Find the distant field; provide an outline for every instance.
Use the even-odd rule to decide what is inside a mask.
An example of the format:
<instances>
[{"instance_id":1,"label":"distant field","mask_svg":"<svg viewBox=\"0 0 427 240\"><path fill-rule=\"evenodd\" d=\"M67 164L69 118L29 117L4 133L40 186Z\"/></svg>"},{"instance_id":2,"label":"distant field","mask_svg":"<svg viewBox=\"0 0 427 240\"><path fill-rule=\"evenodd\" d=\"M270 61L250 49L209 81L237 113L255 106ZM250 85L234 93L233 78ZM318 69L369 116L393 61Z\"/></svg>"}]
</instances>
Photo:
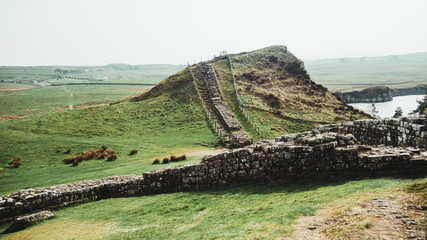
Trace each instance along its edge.
<instances>
[{"instance_id":1,"label":"distant field","mask_svg":"<svg viewBox=\"0 0 427 240\"><path fill-rule=\"evenodd\" d=\"M88 105L101 104L106 104L124 97L135 92L145 89L148 86L125 86L119 85L104 86L100 85L86 86L48 86L19 91L0 91L0 102L1 106L0 111L0 117L5 116L26 116L44 113L53 112L60 110L64 110L77 107L84 104ZM0 83L0 89L5 88L16 90L20 87L32 87L24 84L12 84Z\"/></svg>"},{"instance_id":2,"label":"distant field","mask_svg":"<svg viewBox=\"0 0 427 240\"><path fill-rule=\"evenodd\" d=\"M324 85L331 91L350 91L378 85L385 86L392 88L397 88L412 87L418 84L427 84L427 53L414 53L416 54L399 55L368 58L350 58L334 59L312 60L305 61L305 65L308 72L316 83Z\"/></svg>"},{"instance_id":3,"label":"distant field","mask_svg":"<svg viewBox=\"0 0 427 240\"><path fill-rule=\"evenodd\" d=\"M181 70L186 66L182 65L160 64L141 65L111 64L104 66L46 66L24 67L0 67L0 82L13 81L26 83L36 81L38 85L42 82L48 83L51 82L55 83L60 82L89 82L98 81L98 79L103 79L102 82L112 82L147 83L152 83L154 84L174 73Z\"/></svg>"},{"instance_id":4,"label":"distant field","mask_svg":"<svg viewBox=\"0 0 427 240\"><path fill-rule=\"evenodd\" d=\"M122 84L155 84L170 75L182 69L185 66L179 65L169 65L165 64L149 65L139 65L112 64L105 66L50 66L28 67L0 67L0 120L27 116L78 107L85 105L107 104L125 97L130 94L140 91L151 86L147 85L98 85L106 83L109 84L115 83ZM48 86L54 84L68 84L70 83L94 84L95 85ZM102 81L96 80L102 77ZM13 81L18 83L8 83Z\"/></svg>"}]
</instances>

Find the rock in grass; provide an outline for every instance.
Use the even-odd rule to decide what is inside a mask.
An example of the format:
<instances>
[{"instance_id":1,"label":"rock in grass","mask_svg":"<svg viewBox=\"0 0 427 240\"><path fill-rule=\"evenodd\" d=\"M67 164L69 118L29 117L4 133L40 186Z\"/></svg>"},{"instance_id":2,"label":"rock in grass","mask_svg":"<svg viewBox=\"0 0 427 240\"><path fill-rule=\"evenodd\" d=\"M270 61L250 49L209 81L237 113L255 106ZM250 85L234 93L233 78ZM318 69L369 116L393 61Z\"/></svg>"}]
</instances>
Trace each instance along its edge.
<instances>
[{"instance_id":1,"label":"rock in grass","mask_svg":"<svg viewBox=\"0 0 427 240\"><path fill-rule=\"evenodd\" d=\"M10 233L22 230L32 225L33 224L42 220L51 218L55 215L50 211L41 211L39 212L22 216L15 219L13 223L3 232L6 233Z\"/></svg>"}]
</instances>

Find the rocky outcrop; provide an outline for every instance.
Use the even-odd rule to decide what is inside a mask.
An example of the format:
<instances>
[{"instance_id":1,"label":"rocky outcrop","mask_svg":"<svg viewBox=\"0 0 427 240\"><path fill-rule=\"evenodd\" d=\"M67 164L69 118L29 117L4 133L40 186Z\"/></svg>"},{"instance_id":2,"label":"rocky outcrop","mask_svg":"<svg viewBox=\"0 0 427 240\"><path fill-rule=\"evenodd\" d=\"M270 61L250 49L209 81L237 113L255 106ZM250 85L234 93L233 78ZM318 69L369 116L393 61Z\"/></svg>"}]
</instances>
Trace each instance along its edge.
<instances>
[{"instance_id":1,"label":"rocky outcrop","mask_svg":"<svg viewBox=\"0 0 427 240\"><path fill-rule=\"evenodd\" d=\"M337 92L337 93L345 103L371 103L382 102L391 101L393 98L393 90L387 87L378 87L380 86L376 87L367 88L361 91L343 92L345 93Z\"/></svg>"},{"instance_id":2,"label":"rocky outcrop","mask_svg":"<svg viewBox=\"0 0 427 240\"><path fill-rule=\"evenodd\" d=\"M423 84L421 84L414 87L406 88L399 88L393 89L393 96L398 96L415 95L423 95L427 94L427 85Z\"/></svg>"},{"instance_id":3,"label":"rocky outcrop","mask_svg":"<svg viewBox=\"0 0 427 240\"><path fill-rule=\"evenodd\" d=\"M344 93L339 92L335 93L346 103L371 103L392 101L394 97L398 96L415 95L423 95L427 94L427 85L421 84L414 87L406 88L401 88L391 89L387 87L373 87L365 89L361 91L344 92Z\"/></svg>"},{"instance_id":4,"label":"rocky outcrop","mask_svg":"<svg viewBox=\"0 0 427 240\"><path fill-rule=\"evenodd\" d=\"M54 214L50 211L41 211L36 213L35 213L16 218L12 224L3 232L5 233L9 233L19 231L24 229L30 226L34 223L38 222L42 220L47 219L54 217Z\"/></svg>"},{"instance_id":5,"label":"rocky outcrop","mask_svg":"<svg viewBox=\"0 0 427 240\"><path fill-rule=\"evenodd\" d=\"M56 208L92 200L96 200L114 197L126 197L204 188L212 186L226 185L267 178L271 179L298 178L313 176L340 176L344 175L361 176L371 175L375 176L386 175L392 175L397 173L426 174L427 170L427 162L426 158L427 134L426 117L406 118L386 120L364 120L341 124L321 126L310 132L286 135L278 138L274 141L263 141L251 146L211 156L205 157L201 162L157 170L152 172L143 173L142 176L119 176L42 188L22 190L0 197L0 215L2 220L38 210Z\"/></svg>"}]
</instances>

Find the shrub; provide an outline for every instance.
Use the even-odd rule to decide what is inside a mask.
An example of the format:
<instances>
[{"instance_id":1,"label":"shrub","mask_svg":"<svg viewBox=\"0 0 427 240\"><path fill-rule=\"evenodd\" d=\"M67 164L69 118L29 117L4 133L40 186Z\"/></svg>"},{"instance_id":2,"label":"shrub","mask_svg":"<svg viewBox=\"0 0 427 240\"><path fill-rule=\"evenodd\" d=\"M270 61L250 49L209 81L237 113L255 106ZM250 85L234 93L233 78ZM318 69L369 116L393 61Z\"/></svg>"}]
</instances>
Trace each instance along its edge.
<instances>
[{"instance_id":1,"label":"shrub","mask_svg":"<svg viewBox=\"0 0 427 240\"><path fill-rule=\"evenodd\" d=\"M10 163L5 166L5 167L10 168L19 168L19 167L21 164L21 157L17 156L19 157L12 158Z\"/></svg>"},{"instance_id":2,"label":"shrub","mask_svg":"<svg viewBox=\"0 0 427 240\"><path fill-rule=\"evenodd\" d=\"M64 159L61 161L65 164L68 164L73 163L74 159L74 157L68 157Z\"/></svg>"},{"instance_id":3,"label":"shrub","mask_svg":"<svg viewBox=\"0 0 427 240\"><path fill-rule=\"evenodd\" d=\"M170 162L175 162L179 161L175 155L172 155L170 158Z\"/></svg>"},{"instance_id":4,"label":"shrub","mask_svg":"<svg viewBox=\"0 0 427 240\"><path fill-rule=\"evenodd\" d=\"M74 159L78 162L79 162L79 163L83 161L83 156L78 154L79 155L75 155Z\"/></svg>"},{"instance_id":5,"label":"shrub","mask_svg":"<svg viewBox=\"0 0 427 240\"><path fill-rule=\"evenodd\" d=\"M156 158L155 161L154 159L152 164L159 164L160 162L160 160Z\"/></svg>"},{"instance_id":6,"label":"shrub","mask_svg":"<svg viewBox=\"0 0 427 240\"><path fill-rule=\"evenodd\" d=\"M95 158L98 159L104 159L105 157L104 150L106 149L103 149L102 147L98 149L95 153Z\"/></svg>"},{"instance_id":7,"label":"shrub","mask_svg":"<svg viewBox=\"0 0 427 240\"><path fill-rule=\"evenodd\" d=\"M108 148L104 146L104 145L100 147L104 150L105 150Z\"/></svg>"},{"instance_id":8,"label":"shrub","mask_svg":"<svg viewBox=\"0 0 427 240\"><path fill-rule=\"evenodd\" d=\"M105 148L103 145L101 148L95 151L96 150L91 149L87 151L82 151L84 152L80 155L78 154L73 157L68 157L61 161L65 164L73 164L73 166L77 166L78 164L84 160L101 159L105 159L106 157L108 161L114 161L117 159L117 155L115 155L115 152L111 149Z\"/></svg>"},{"instance_id":9,"label":"shrub","mask_svg":"<svg viewBox=\"0 0 427 240\"><path fill-rule=\"evenodd\" d=\"M129 155L133 155L137 153L137 150L136 149L132 149L129 154Z\"/></svg>"},{"instance_id":10,"label":"shrub","mask_svg":"<svg viewBox=\"0 0 427 240\"><path fill-rule=\"evenodd\" d=\"M72 166L77 166L79 163L77 159L75 158L72 164Z\"/></svg>"},{"instance_id":11,"label":"shrub","mask_svg":"<svg viewBox=\"0 0 427 240\"><path fill-rule=\"evenodd\" d=\"M68 147L65 153L66 154L70 154L72 149L71 147Z\"/></svg>"},{"instance_id":12,"label":"shrub","mask_svg":"<svg viewBox=\"0 0 427 240\"><path fill-rule=\"evenodd\" d=\"M91 149L87 151L83 151L82 156L83 154L83 160L90 160L95 158L96 156L96 152L92 149Z\"/></svg>"},{"instance_id":13,"label":"shrub","mask_svg":"<svg viewBox=\"0 0 427 240\"><path fill-rule=\"evenodd\" d=\"M187 155L183 154L177 158L181 161L186 160L186 156Z\"/></svg>"},{"instance_id":14,"label":"shrub","mask_svg":"<svg viewBox=\"0 0 427 240\"><path fill-rule=\"evenodd\" d=\"M109 156L108 157L107 161L115 161L117 158L118 157L114 154L113 154Z\"/></svg>"},{"instance_id":15,"label":"shrub","mask_svg":"<svg viewBox=\"0 0 427 240\"><path fill-rule=\"evenodd\" d=\"M171 161L166 157L165 157L162 162L163 164L167 164Z\"/></svg>"}]
</instances>

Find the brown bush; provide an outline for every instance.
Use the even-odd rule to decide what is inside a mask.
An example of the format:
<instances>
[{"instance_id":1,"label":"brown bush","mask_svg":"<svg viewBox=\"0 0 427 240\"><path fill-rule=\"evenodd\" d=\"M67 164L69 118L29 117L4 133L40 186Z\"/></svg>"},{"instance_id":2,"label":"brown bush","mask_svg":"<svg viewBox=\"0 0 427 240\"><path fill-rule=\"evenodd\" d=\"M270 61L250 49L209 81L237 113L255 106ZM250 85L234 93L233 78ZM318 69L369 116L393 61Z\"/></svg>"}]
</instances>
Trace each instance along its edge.
<instances>
[{"instance_id":1,"label":"brown bush","mask_svg":"<svg viewBox=\"0 0 427 240\"><path fill-rule=\"evenodd\" d=\"M159 164L160 162L160 160L156 158L155 161L154 159L152 164Z\"/></svg>"},{"instance_id":2,"label":"brown bush","mask_svg":"<svg viewBox=\"0 0 427 240\"><path fill-rule=\"evenodd\" d=\"M113 154L109 156L108 155L107 161L115 161L117 158L118 157L114 154Z\"/></svg>"},{"instance_id":3,"label":"brown bush","mask_svg":"<svg viewBox=\"0 0 427 240\"><path fill-rule=\"evenodd\" d=\"M164 158L163 159L162 164L167 164L171 161L166 157Z\"/></svg>"},{"instance_id":4,"label":"brown bush","mask_svg":"<svg viewBox=\"0 0 427 240\"><path fill-rule=\"evenodd\" d=\"M179 161L181 161L186 160L186 156L187 155L183 154L182 155L178 157Z\"/></svg>"},{"instance_id":5,"label":"brown bush","mask_svg":"<svg viewBox=\"0 0 427 240\"><path fill-rule=\"evenodd\" d=\"M72 161L72 166L78 166L79 163L77 159L74 159L73 163Z\"/></svg>"},{"instance_id":6,"label":"brown bush","mask_svg":"<svg viewBox=\"0 0 427 240\"><path fill-rule=\"evenodd\" d=\"M12 158L10 163L5 166L5 167L10 168L19 168L19 167L21 164L21 157L14 157L16 158Z\"/></svg>"},{"instance_id":7,"label":"brown bush","mask_svg":"<svg viewBox=\"0 0 427 240\"><path fill-rule=\"evenodd\" d=\"M105 148L103 145L102 147L95 151L95 150L91 149L87 151L83 151L82 155L76 155L73 157L68 157L61 161L65 164L73 164L73 166L77 166L78 164L84 160L101 159L105 159L105 158L109 161L114 161L117 159L117 155L115 153L112 149Z\"/></svg>"},{"instance_id":8,"label":"brown bush","mask_svg":"<svg viewBox=\"0 0 427 240\"><path fill-rule=\"evenodd\" d=\"M132 149L129 154L129 155L133 155L137 153L137 150L136 149Z\"/></svg>"},{"instance_id":9,"label":"brown bush","mask_svg":"<svg viewBox=\"0 0 427 240\"><path fill-rule=\"evenodd\" d=\"M79 163L83 161L83 156L81 155L75 155L75 157L74 157Z\"/></svg>"},{"instance_id":10,"label":"brown bush","mask_svg":"<svg viewBox=\"0 0 427 240\"><path fill-rule=\"evenodd\" d=\"M83 157L82 156L83 160L88 160L95 159L96 155L96 153L93 149L89 149L91 150L85 151L82 153Z\"/></svg>"},{"instance_id":11,"label":"brown bush","mask_svg":"<svg viewBox=\"0 0 427 240\"><path fill-rule=\"evenodd\" d=\"M101 147L100 149L96 150L95 155L95 159L104 159L105 157L104 149Z\"/></svg>"},{"instance_id":12,"label":"brown bush","mask_svg":"<svg viewBox=\"0 0 427 240\"><path fill-rule=\"evenodd\" d=\"M175 162L179 161L175 155L172 155L170 158L170 162Z\"/></svg>"},{"instance_id":13,"label":"brown bush","mask_svg":"<svg viewBox=\"0 0 427 240\"><path fill-rule=\"evenodd\" d=\"M61 161L65 164L69 164L73 162L74 161L74 157L68 157L64 159Z\"/></svg>"}]
</instances>

